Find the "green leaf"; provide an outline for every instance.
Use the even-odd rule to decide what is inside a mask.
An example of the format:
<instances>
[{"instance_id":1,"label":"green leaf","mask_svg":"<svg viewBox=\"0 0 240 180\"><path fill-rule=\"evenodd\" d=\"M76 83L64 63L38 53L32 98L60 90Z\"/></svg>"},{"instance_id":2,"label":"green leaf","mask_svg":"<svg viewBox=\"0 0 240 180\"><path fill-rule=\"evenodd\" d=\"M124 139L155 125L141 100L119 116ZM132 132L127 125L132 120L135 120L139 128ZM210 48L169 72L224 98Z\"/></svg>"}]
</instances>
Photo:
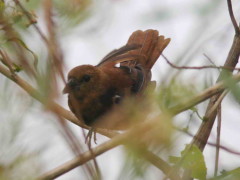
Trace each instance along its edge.
<instances>
[{"instance_id":1,"label":"green leaf","mask_svg":"<svg viewBox=\"0 0 240 180\"><path fill-rule=\"evenodd\" d=\"M14 70L15 72L19 72L23 70L22 67L14 63L13 64Z\"/></svg>"},{"instance_id":2,"label":"green leaf","mask_svg":"<svg viewBox=\"0 0 240 180\"><path fill-rule=\"evenodd\" d=\"M181 167L185 169L189 169L191 172L191 176L194 178L199 179L201 180L206 179L207 170L206 165L204 159L204 157L202 153L197 146L193 145L192 146L188 145L187 145L183 151L181 153L181 157L175 157L173 156L169 157L169 161L177 165L179 163Z\"/></svg>"},{"instance_id":3,"label":"green leaf","mask_svg":"<svg viewBox=\"0 0 240 180\"><path fill-rule=\"evenodd\" d=\"M19 38L11 38L13 39L9 39L9 41L13 41L20 44L23 48L24 48L33 56L33 60L34 62L33 63L35 68L37 68L38 60L38 56L30 49L28 47L24 42L24 41ZM21 68L18 70L23 70Z\"/></svg>"},{"instance_id":4,"label":"green leaf","mask_svg":"<svg viewBox=\"0 0 240 180\"><path fill-rule=\"evenodd\" d=\"M161 85L158 90L158 96L157 98L160 106L162 110L170 108L178 104L180 104L184 102L195 95L197 91L194 84L186 84L186 82L181 80L181 78L173 78L170 83L162 84Z\"/></svg>"},{"instance_id":5,"label":"green leaf","mask_svg":"<svg viewBox=\"0 0 240 180\"><path fill-rule=\"evenodd\" d=\"M189 168L191 170L192 176L193 178L202 179L206 179L207 170L206 165L204 159L204 157L202 153L198 148L198 147L194 145L194 146L191 147L188 152L186 152L188 148L187 149L188 145L186 148L182 153L182 155L186 154L186 157L184 161L183 162L183 166L185 166L185 168Z\"/></svg>"},{"instance_id":6,"label":"green leaf","mask_svg":"<svg viewBox=\"0 0 240 180\"><path fill-rule=\"evenodd\" d=\"M0 12L3 12L4 8L5 10L5 5L4 1L0 1Z\"/></svg>"},{"instance_id":7,"label":"green leaf","mask_svg":"<svg viewBox=\"0 0 240 180\"><path fill-rule=\"evenodd\" d=\"M240 102L240 88L239 84L236 80L232 79L232 75L227 72L223 74L223 79L225 84L230 90L230 91L235 98L236 101Z\"/></svg>"}]
</instances>

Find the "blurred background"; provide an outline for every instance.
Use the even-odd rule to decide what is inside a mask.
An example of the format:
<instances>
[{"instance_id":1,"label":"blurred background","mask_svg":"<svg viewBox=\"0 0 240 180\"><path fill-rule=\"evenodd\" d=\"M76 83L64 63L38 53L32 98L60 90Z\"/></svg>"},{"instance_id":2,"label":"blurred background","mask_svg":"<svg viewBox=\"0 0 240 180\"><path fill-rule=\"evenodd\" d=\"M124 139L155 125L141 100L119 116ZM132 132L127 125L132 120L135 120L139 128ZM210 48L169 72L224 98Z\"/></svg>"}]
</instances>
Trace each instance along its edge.
<instances>
[{"instance_id":1,"label":"blurred background","mask_svg":"<svg viewBox=\"0 0 240 180\"><path fill-rule=\"evenodd\" d=\"M162 35L172 40L163 54L173 63L181 66L198 66L214 64L218 66L222 65L225 61L233 40L234 30L229 17L226 1L212 0L193 1L189 0L167 0L163 1L153 0L72 0L66 1L54 0L53 17L56 27L56 37L62 51L64 59L64 71L65 79L69 70L78 65L87 64L95 65L109 52L124 45L131 33L137 30L156 29ZM37 175L50 170L75 157L62 135L62 131L58 125L56 116L49 112L38 102L30 97L19 87L0 74L0 179L33 179ZM176 70L169 66L161 56L153 68L153 79L158 81L159 90L169 87L178 96L188 96L189 91L195 94L214 84L219 73L218 69L188 70ZM144 173L140 173L130 165L132 163L128 152L121 146L96 157L103 177L107 180L122 179L154 179L165 176L153 166L145 167ZM240 145L239 120L240 114L239 103L233 95L229 94L224 100L222 106L222 121L221 144L233 150L239 150ZM15 28L28 48L38 57L38 68L42 75L46 72L47 56L47 48L41 38L32 25L27 26L26 20L20 10L16 10L13 14ZM190 110L180 114L173 119L173 123L180 128L186 128L191 134L195 134L202 121L194 111ZM180 157L180 153L191 140L191 137L181 132L176 131L171 138L172 142L168 153L164 151L158 154L167 161L169 155ZM43 33L47 32L43 1L28 0L22 2L23 6L36 17L37 23ZM240 166L240 156L221 150L220 152L219 171L230 170ZM207 146L204 151L208 177L212 177L214 169L215 147ZM57 179L61 180L85 178L82 168L76 168ZM68 110L67 96L61 94L64 84L59 77L57 89L58 95L56 100ZM240 4L239 0L232 0L233 6L236 18L240 22ZM78 138L84 141L81 129L71 123L67 123ZM204 115L207 103L206 101L196 107L200 117ZM209 142L216 142L216 126L215 124ZM109 138L97 134L98 144L105 142ZM23 71L18 74L33 83L33 81ZM14 9L15 3L9 0L4 4ZM4 34L0 30L1 40L1 45L5 48ZM34 81L33 86L42 88L38 83ZM47 77L43 76L41 80L45 81ZM44 84L44 88L48 89L48 84Z\"/></svg>"}]
</instances>

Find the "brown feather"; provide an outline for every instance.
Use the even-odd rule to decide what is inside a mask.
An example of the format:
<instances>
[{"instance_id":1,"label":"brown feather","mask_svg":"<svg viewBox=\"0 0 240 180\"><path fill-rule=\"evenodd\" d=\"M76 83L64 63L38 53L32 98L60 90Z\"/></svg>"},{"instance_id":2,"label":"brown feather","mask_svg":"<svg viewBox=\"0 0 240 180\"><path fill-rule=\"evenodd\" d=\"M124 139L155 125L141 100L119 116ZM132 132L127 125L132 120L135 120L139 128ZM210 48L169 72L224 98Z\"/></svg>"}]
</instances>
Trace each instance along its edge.
<instances>
[{"instance_id":1,"label":"brown feather","mask_svg":"<svg viewBox=\"0 0 240 180\"><path fill-rule=\"evenodd\" d=\"M126 45L118 49L116 49L112 51L103 58L97 66L100 66L111 61L113 62L114 60L114 58L119 57L119 56L124 54L132 50L133 50L137 49L141 47L141 45L137 44L132 44L130 45ZM113 63L116 64L118 63Z\"/></svg>"}]
</instances>

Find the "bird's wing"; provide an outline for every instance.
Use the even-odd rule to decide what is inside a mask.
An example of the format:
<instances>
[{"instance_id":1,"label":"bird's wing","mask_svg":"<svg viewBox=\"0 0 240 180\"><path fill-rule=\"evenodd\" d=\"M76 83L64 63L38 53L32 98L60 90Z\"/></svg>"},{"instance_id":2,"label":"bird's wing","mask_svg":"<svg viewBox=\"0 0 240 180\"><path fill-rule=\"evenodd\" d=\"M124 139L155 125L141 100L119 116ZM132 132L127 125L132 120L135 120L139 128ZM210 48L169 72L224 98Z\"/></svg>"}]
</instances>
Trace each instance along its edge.
<instances>
[{"instance_id":1,"label":"bird's wing","mask_svg":"<svg viewBox=\"0 0 240 180\"><path fill-rule=\"evenodd\" d=\"M113 65L117 64L121 62L128 61L136 60L137 56L138 55L133 55L127 53L130 51L135 50L141 48L141 45L137 44L133 44L129 45L128 44L118 49L116 49L107 54L100 62L97 66L100 67L98 66L110 65L108 64Z\"/></svg>"},{"instance_id":2,"label":"bird's wing","mask_svg":"<svg viewBox=\"0 0 240 180\"><path fill-rule=\"evenodd\" d=\"M134 66L138 64L142 66L144 69L148 69L150 70L162 52L168 44L170 41L170 39L164 39L164 36L158 36L158 32L157 30L153 30L149 29L151 30L142 31L140 30L133 32L128 41L126 45L118 49L112 51L103 58L97 66L105 66L114 65L120 63L123 65L132 66Z\"/></svg>"}]
</instances>

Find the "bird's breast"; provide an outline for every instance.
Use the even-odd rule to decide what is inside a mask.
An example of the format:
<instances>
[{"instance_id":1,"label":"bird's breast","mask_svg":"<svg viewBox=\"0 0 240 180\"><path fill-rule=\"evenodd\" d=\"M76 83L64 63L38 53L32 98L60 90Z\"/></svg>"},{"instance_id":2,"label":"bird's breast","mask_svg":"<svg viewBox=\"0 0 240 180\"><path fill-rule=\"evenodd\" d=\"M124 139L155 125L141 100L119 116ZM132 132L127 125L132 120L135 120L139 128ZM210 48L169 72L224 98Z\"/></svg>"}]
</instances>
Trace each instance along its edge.
<instances>
[{"instance_id":1,"label":"bird's breast","mask_svg":"<svg viewBox=\"0 0 240 180\"><path fill-rule=\"evenodd\" d=\"M88 94L87 97L82 100L78 100L77 98L73 98L69 97L69 106L74 114L79 118L83 119L84 123L90 126L100 117L107 113L109 111L111 111L111 109L114 104L119 102L119 98L123 96L124 94L120 92L115 88L113 87L109 87L102 93L101 94L95 93Z\"/></svg>"}]
</instances>

